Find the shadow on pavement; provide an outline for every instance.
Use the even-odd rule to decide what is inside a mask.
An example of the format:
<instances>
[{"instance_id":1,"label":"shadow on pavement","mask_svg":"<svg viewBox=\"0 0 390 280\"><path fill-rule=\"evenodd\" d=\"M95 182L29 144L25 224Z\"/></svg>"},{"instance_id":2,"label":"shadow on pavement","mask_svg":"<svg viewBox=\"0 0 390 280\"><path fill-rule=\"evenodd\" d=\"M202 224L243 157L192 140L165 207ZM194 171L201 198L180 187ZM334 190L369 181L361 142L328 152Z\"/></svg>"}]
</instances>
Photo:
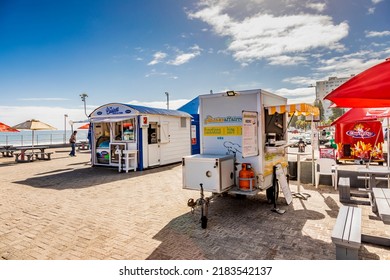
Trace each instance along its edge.
<instances>
[{"instance_id":1,"label":"shadow on pavement","mask_svg":"<svg viewBox=\"0 0 390 280\"><path fill-rule=\"evenodd\" d=\"M134 178L148 174L156 174L176 167L179 164L174 164L146 170L133 172L131 171L127 173L123 172L119 172L116 168L101 167L99 166L91 167L86 161L85 163L81 162L76 164L70 164L67 166L82 166L79 168L75 168L71 167L52 170L48 172L37 173L36 176L25 179L25 180L12 182L14 183L26 185L38 188L49 188L58 190L71 189L85 188L113 182L125 180L130 178Z\"/></svg>"}]
</instances>

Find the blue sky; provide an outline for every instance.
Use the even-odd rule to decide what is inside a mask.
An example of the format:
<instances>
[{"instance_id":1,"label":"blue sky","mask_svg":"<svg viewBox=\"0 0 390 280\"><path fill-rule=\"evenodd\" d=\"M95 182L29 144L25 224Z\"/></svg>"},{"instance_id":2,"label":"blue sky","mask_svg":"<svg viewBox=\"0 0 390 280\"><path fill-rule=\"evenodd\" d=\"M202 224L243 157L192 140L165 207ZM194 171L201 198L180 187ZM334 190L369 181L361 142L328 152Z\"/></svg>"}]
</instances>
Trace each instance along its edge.
<instances>
[{"instance_id":1,"label":"blue sky","mask_svg":"<svg viewBox=\"0 0 390 280\"><path fill-rule=\"evenodd\" d=\"M360 72L390 57L390 0L329 0L325 1L279 0L107 0L80 1L70 0L0 0L0 121L12 125L31 118L38 118L63 130L64 114L73 120L85 119L83 104L79 95L87 92L87 113L101 105L112 102L139 104L155 107L166 107L166 97L165 92L169 92L171 108L176 108L200 94L230 90L263 89L287 97L289 103L314 102L315 90L307 86L331 76L346 77Z\"/></svg>"}]
</instances>

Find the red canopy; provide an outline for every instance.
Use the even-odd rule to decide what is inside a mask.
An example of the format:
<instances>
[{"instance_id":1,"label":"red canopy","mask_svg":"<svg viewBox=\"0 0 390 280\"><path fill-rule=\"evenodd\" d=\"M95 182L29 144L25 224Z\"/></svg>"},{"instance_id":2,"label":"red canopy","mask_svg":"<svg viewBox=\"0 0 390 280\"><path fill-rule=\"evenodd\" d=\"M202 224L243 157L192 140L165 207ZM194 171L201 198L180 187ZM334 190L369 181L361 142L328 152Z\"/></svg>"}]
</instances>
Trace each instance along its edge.
<instances>
[{"instance_id":1,"label":"red canopy","mask_svg":"<svg viewBox=\"0 0 390 280\"><path fill-rule=\"evenodd\" d=\"M389 117L390 115L390 108L352 108L333 122L331 126L341 123L345 123L357 121L368 120L375 120L379 118Z\"/></svg>"},{"instance_id":2,"label":"red canopy","mask_svg":"<svg viewBox=\"0 0 390 280\"><path fill-rule=\"evenodd\" d=\"M79 129L89 129L89 123L83 125L79 127L77 128Z\"/></svg>"},{"instance_id":3,"label":"red canopy","mask_svg":"<svg viewBox=\"0 0 390 280\"><path fill-rule=\"evenodd\" d=\"M0 132L18 132L20 131L7 125L1 122L0 123Z\"/></svg>"},{"instance_id":4,"label":"red canopy","mask_svg":"<svg viewBox=\"0 0 390 280\"><path fill-rule=\"evenodd\" d=\"M390 59L385 59L387 60L374 66L366 70L355 76L328 94L324 99L328 99L337 105L337 107L354 108L367 108L386 107L390 107Z\"/></svg>"}]
</instances>

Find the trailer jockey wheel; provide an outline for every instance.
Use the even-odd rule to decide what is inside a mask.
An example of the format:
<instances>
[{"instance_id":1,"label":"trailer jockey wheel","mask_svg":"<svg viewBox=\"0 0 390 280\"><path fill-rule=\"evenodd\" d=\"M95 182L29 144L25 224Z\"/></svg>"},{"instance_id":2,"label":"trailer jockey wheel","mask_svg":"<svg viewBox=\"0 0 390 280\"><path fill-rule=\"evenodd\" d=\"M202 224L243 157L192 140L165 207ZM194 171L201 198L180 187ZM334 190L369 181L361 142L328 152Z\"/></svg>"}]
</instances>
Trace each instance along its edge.
<instances>
[{"instance_id":1,"label":"trailer jockey wheel","mask_svg":"<svg viewBox=\"0 0 390 280\"><path fill-rule=\"evenodd\" d=\"M273 212L275 212L279 214L284 214L285 212L285 210L280 210L282 209L277 208L276 202L278 198L279 192L279 185L278 181L276 177L276 166L273 166L273 175L272 182L272 186L270 189L273 191L270 191L271 197L271 199L273 203L273 209L270 210ZM268 191L268 189L266 190ZM266 193L268 194L268 192Z\"/></svg>"},{"instance_id":2,"label":"trailer jockey wheel","mask_svg":"<svg viewBox=\"0 0 390 280\"><path fill-rule=\"evenodd\" d=\"M266 190L266 195L268 203L276 203L274 202L278 199L279 193L279 187L277 183L276 182L276 187L274 186L271 187ZM277 189L275 193L275 188Z\"/></svg>"},{"instance_id":3,"label":"trailer jockey wheel","mask_svg":"<svg viewBox=\"0 0 390 280\"><path fill-rule=\"evenodd\" d=\"M202 229L206 229L207 228L207 224L208 218L206 216L202 216L201 219L201 225Z\"/></svg>"}]
</instances>

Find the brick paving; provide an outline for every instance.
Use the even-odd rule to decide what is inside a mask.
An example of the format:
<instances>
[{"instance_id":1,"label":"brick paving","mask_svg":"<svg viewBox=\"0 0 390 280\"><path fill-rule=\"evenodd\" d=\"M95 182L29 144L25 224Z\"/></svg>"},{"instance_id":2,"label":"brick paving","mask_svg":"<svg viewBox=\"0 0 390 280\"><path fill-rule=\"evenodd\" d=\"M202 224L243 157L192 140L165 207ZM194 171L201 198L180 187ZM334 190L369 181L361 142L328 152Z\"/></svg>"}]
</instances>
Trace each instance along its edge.
<instances>
[{"instance_id":1,"label":"brick paving","mask_svg":"<svg viewBox=\"0 0 390 280\"><path fill-rule=\"evenodd\" d=\"M307 200L294 199L292 204L286 205L282 193L278 201L278 207L287 211L283 216L270 211L272 205L268 204L264 193L252 197L242 198L231 196L216 197L210 204L208 229L201 229L199 209L192 213L187 205L188 198L198 199L199 193L181 188L181 164L176 164L143 171L120 173L115 168L91 167L89 163L89 153L82 151L75 157L68 157L68 149L55 148L51 161L37 161L29 163L15 163L13 159L0 157L0 259L28 260L33 259L48 260L79 259L98 260L118 259L123 260L168 260L225 260L265 259L270 260L335 260L335 248L331 240L331 234L339 208L338 193L330 186L322 185L317 189L310 184L304 184L302 191L312 196ZM362 233L390 237L390 226L382 223L371 211L371 206L359 205L363 210ZM359 253L359 259L390 260L390 249L363 243ZM297 188L292 180L290 187L293 191Z\"/></svg>"}]
</instances>

